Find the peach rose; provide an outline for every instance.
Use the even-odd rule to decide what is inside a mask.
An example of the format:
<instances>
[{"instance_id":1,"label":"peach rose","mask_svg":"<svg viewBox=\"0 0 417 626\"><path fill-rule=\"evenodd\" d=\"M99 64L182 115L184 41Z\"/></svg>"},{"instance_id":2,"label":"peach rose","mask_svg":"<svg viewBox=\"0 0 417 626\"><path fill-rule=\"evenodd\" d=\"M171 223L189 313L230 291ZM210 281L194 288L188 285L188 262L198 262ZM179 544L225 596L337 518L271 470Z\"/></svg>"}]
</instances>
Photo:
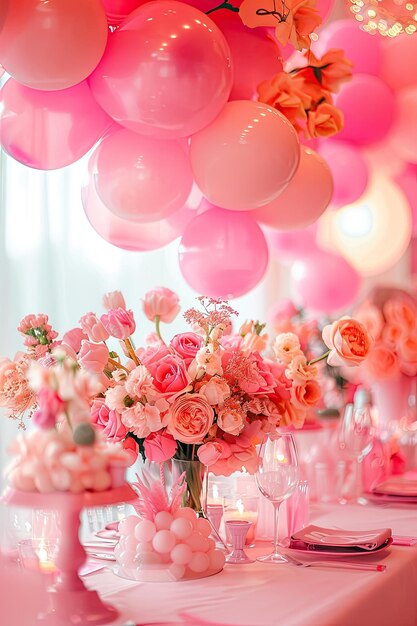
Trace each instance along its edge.
<instances>
[{"instance_id":1,"label":"peach rose","mask_svg":"<svg viewBox=\"0 0 417 626\"><path fill-rule=\"evenodd\" d=\"M363 324L371 336L375 341L378 340L383 329L384 325L384 318L379 308L366 300L355 313L355 319L356 319Z\"/></svg>"},{"instance_id":2,"label":"peach rose","mask_svg":"<svg viewBox=\"0 0 417 626\"><path fill-rule=\"evenodd\" d=\"M387 323L384 327L382 333L382 340L387 344L394 348L395 348L400 341L404 334L404 328L396 324L392 323Z\"/></svg>"},{"instance_id":3,"label":"peach rose","mask_svg":"<svg viewBox=\"0 0 417 626\"><path fill-rule=\"evenodd\" d=\"M416 327L417 323L417 308L406 302L401 299L390 299L385 302L383 310L387 322L400 326L404 331L408 333Z\"/></svg>"},{"instance_id":4,"label":"peach rose","mask_svg":"<svg viewBox=\"0 0 417 626\"><path fill-rule=\"evenodd\" d=\"M217 412L217 426L225 432L230 434L236 436L244 429L246 422L246 418L240 407L231 405L224 408Z\"/></svg>"},{"instance_id":5,"label":"peach rose","mask_svg":"<svg viewBox=\"0 0 417 626\"><path fill-rule=\"evenodd\" d=\"M276 358L284 363L290 363L294 356L300 353L300 342L298 336L293 333L289 332L287 333L282 333L277 336L274 343L273 348Z\"/></svg>"},{"instance_id":6,"label":"peach rose","mask_svg":"<svg viewBox=\"0 0 417 626\"><path fill-rule=\"evenodd\" d=\"M216 376L211 378L208 382L202 385L199 390L200 395L203 395L212 406L219 405L221 406L227 398L229 398L231 394L230 388L226 381L222 378Z\"/></svg>"},{"instance_id":7,"label":"peach rose","mask_svg":"<svg viewBox=\"0 0 417 626\"><path fill-rule=\"evenodd\" d=\"M294 381L294 384L299 385L304 385L307 381L312 379L316 377L318 372L317 368L314 364L310 365L307 364L307 360L304 354L300 353L299 355L295 355L285 371L285 376L290 380Z\"/></svg>"},{"instance_id":8,"label":"peach rose","mask_svg":"<svg viewBox=\"0 0 417 626\"><path fill-rule=\"evenodd\" d=\"M180 310L179 299L177 295L169 289L161 287L158 287L146 293L143 302L143 309L146 316L150 321L155 321L156 318L165 323L171 323L175 318Z\"/></svg>"},{"instance_id":9,"label":"peach rose","mask_svg":"<svg viewBox=\"0 0 417 626\"><path fill-rule=\"evenodd\" d=\"M199 447L197 455L199 459L205 466L209 466L213 465L221 458L222 454L222 447L219 443L215 441L211 441Z\"/></svg>"},{"instance_id":10,"label":"peach rose","mask_svg":"<svg viewBox=\"0 0 417 626\"><path fill-rule=\"evenodd\" d=\"M297 406L301 408L309 408L316 405L320 399L321 395L320 386L317 381L313 380L307 380L304 385L294 385L291 389L291 395L293 403Z\"/></svg>"},{"instance_id":11,"label":"peach rose","mask_svg":"<svg viewBox=\"0 0 417 626\"><path fill-rule=\"evenodd\" d=\"M323 341L329 349L330 353L327 359L328 364L334 366L351 366L358 365L365 360L369 352L372 343L369 333L361 323L354 319L346 316L324 327L322 333Z\"/></svg>"},{"instance_id":12,"label":"peach rose","mask_svg":"<svg viewBox=\"0 0 417 626\"><path fill-rule=\"evenodd\" d=\"M328 137L336 134L344 127L344 117L343 112L333 105L326 102L323 102L317 106L316 110L308 112L307 128L308 134L310 138L319 137Z\"/></svg>"},{"instance_id":13,"label":"peach rose","mask_svg":"<svg viewBox=\"0 0 417 626\"><path fill-rule=\"evenodd\" d=\"M365 369L370 378L376 380L392 377L399 373L399 364L397 355L389 346L382 342L377 342L371 349L365 363Z\"/></svg>"},{"instance_id":14,"label":"peach rose","mask_svg":"<svg viewBox=\"0 0 417 626\"><path fill-rule=\"evenodd\" d=\"M214 417L214 412L205 397L200 395L187 393L176 399L172 405L168 415L170 419L167 430L177 440L186 444L195 444L202 443L209 430L213 423Z\"/></svg>"},{"instance_id":15,"label":"peach rose","mask_svg":"<svg viewBox=\"0 0 417 626\"><path fill-rule=\"evenodd\" d=\"M417 373L417 335L411 335L400 342L399 349L400 365L400 369L406 374L410 376L415 376Z\"/></svg>"}]
</instances>

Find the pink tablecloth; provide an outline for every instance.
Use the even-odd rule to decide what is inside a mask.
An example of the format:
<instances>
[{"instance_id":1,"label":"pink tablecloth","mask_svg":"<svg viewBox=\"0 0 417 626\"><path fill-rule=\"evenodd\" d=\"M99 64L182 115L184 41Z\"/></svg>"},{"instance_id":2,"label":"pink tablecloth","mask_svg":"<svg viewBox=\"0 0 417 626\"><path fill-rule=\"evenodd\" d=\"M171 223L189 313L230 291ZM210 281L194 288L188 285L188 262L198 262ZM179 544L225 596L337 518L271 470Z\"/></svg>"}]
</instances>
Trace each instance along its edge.
<instances>
[{"instance_id":1,"label":"pink tablecloth","mask_svg":"<svg viewBox=\"0 0 417 626\"><path fill-rule=\"evenodd\" d=\"M120 610L122 618L113 625L120 626L127 623L146 624L169 622L196 626L200 624L242 626L417 626L417 546L409 547L392 546L382 554L364 557L388 565L385 573L351 570L311 568L297 568L291 565L269 565L258 562L247 565L227 565L221 573L215 576L195 581L172 583L140 583L123 580L107 570L86 577L86 583L100 592L101 596ZM327 527L341 527L355 530L390 526L397 535L417 535L417 509L352 506L319 505L311 510L311 522ZM252 550L253 555L269 552L270 544L261 544ZM184 612L190 616L186 622L181 616Z\"/></svg>"}]
</instances>

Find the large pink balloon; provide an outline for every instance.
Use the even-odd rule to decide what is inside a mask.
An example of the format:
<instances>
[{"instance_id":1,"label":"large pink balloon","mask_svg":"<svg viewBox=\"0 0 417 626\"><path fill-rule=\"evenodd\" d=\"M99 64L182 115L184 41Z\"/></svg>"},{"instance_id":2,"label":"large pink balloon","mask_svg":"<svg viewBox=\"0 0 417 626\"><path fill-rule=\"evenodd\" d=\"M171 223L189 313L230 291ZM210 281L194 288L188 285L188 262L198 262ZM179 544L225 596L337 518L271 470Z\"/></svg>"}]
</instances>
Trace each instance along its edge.
<instances>
[{"instance_id":1,"label":"large pink balloon","mask_svg":"<svg viewBox=\"0 0 417 626\"><path fill-rule=\"evenodd\" d=\"M114 26L119 25L122 20L124 19L137 8L146 2L148 0L101 0L104 7L109 24Z\"/></svg>"},{"instance_id":2,"label":"large pink balloon","mask_svg":"<svg viewBox=\"0 0 417 626\"><path fill-rule=\"evenodd\" d=\"M397 115L391 131L390 143L400 157L405 161L417 164L417 85L405 88L397 93Z\"/></svg>"},{"instance_id":3,"label":"large pink balloon","mask_svg":"<svg viewBox=\"0 0 417 626\"><path fill-rule=\"evenodd\" d=\"M105 12L100 0L9 0L9 8L4 26L0 34L0 62L9 74L19 82L34 89L51 90L65 89L80 82L90 75L100 61L106 46L108 30Z\"/></svg>"},{"instance_id":4,"label":"large pink balloon","mask_svg":"<svg viewBox=\"0 0 417 626\"><path fill-rule=\"evenodd\" d=\"M162 138L175 138L188 136L207 126L218 115L228 98L232 84L232 72L229 48L223 35L211 19L193 7L174 0L163 0L156 2L149 2L135 10L111 36L106 51L100 64L90 78L90 85L99 103L120 124L136 132Z\"/></svg>"},{"instance_id":5,"label":"large pink balloon","mask_svg":"<svg viewBox=\"0 0 417 626\"><path fill-rule=\"evenodd\" d=\"M181 209L165 219L150 223L139 224L119 218L110 211L99 198L93 181L91 178L89 183L82 188L82 200L85 213L93 229L106 241L117 247L127 250L138 251L146 251L160 248L177 239L183 232L185 227L195 215L196 211L191 209L187 204Z\"/></svg>"},{"instance_id":6,"label":"large pink balloon","mask_svg":"<svg viewBox=\"0 0 417 626\"><path fill-rule=\"evenodd\" d=\"M333 206L338 207L351 203L358 199L364 192L368 183L368 168L366 162L359 149L352 144L340 141L323 141L319 146L318 151L327 163L333 176L334 188L332 199L331 201Z\"/></svg>"},{"instance_id":7,"label":"large pink balloon","mask_svg":"<svg viewBox=\"0 0 417 626\"><path fill-rule=\"evenodd\" d=\"M265 273L268 263L268 249L264 235L254 219L246 213L236 213L213 207L194 218L186 228L180 244L179 255L180 269L187 283L197 292L214 297L232 298L240 296L248 292L257 285Z\"/></svg>"},{"instance_id":8,"label":"large pink balloon","mask_svg":"<svg viewBox=\"0 0 417 626\"><path fill-rule=\"evenodd\" d=\"M409 164L407 167L395 180L407 197L410 207L412 215L412 228L413 237L417 237L417 165L413 165Z\"/></svg>"},{"instance_id":9,"label":"large pink balloon","mask_svg":"<svg viewBox=\"0 0 417 626\"><path fill-rule=\"evenodd\" d=\"M235 13L225 10L212 13L212 18L222 31L231 50L233 66L233 86L228 100L251 99L256 93L257 86L263 81L282 71L281 51L274 39L270 37L261 29L250 29L244 26L242 22Z\"/></svg>"},{"instance_id":10,"label":"large pink balloon","mask_svg":"<svg viewBox=\"0 0 417 626\"><path fill-rule=\"evenodd\" d=\"M156 140L122 128L104 138L97 149L97 173L95 177L96 185L99 196L112 212L124 219L139 222L152 222L166 217L183 206L189 195L193 182L189 158L184 148L179 142L170 140Z\"/></svg>"},{"instance_id":11,"label":"large pink balloon","mask_svg":"<svg viewBox=\"0 0 417 626\"><path fill-rule=\"evenodd\" d=\"M343 85L340 92L336 94L335 101L336 106L344 112L344 127L338 134L338 139L345 140L361 145L376 142L384 137L393 123L395 112L395 98L393 92L385 83L375 76L364 74L356 74L350 82Z\"/></svg>"},{"instance_id":12,"label":"large pink balloon","mask_svg":"<svg viewBox=\"0 0 417 626\"><path fill-rule=\"evenodd\" d=\"M304 307L320 313L328 314L343 310L353 304L359 292L361 280L358 274L346 260L339 256L321 250L303 260L297 261L292 268L292 279L294 287Z\"/></svg>"},{"instance_id":13,"label":"large pink balloon","mask_svg":"<svg viewBox=\"0 0 417 626\"><path fill-rule=\"evenodd\" d=\"M316 5L315 5L322 19L322 24L324 24L330 15L332 11L335 0L317 0Z\"/></svg>"},{"instance_id":14,"label":"large pink balloon","mask_svg":"<svg viewBox=\"0 0 417 626\"><path fill-rule=\"evenodd\" d=\"M234 210L251 210L274 200L289 183L294 175L299 163L300 153L298 138L293 126L281 113L261 103L243 100L228 103L220 114L212 124L192 137L190 145L191 162L195 179L203 194L210 202L223 208Z\"/></svg>"},{"instance_id":15,"label":"large pink balloon","mask_svg":"<svg viewBox=\"0 0 417 626\"><path fill-rule=\"evenodd\" d=\"M307 228L295 231L279 231L271 229L265 229L267 239L271 253L274 256L281 262L285 264L291 264L295 261L301 259L305 259L317 252L318 248L316 242L316 229L314 225Z\"/></svg>"},{"instance_id":16,"label":"large pink balloon","mask_svg":"<svg viewBox=\"0 0 417 626\"><path fill-rule=\"evenodd\" d=\"M417 57L417 36L409 36L404 34L391 39L387 37L382 48L383 60L382 64L381 77L394 91L408 87L417 85L417 65L414 61Z\"/></svg>"},{"instance_id":17,"label":"large pink balloon","mask_svg":"<svg viewBox=\"0 0 417 626\"><path fill-rule=\"evenodd\" d=\"M9 78L2 90L3 110L1 116L1 139L3 148L14 158L27 166L44 170L49 170L63 167L76 161L88 152L113 122L99 106L92 95L86 81L65 90L50 92L30 89Z\"/></svg>"},{"instance_id":18,"label":"large pink balloon","mask_svg":"<svg viewBox=\"0 0 417 626\"><path fill-rule=\"evenodd\" d=\"M304 228L315 222L326 209L332 197L333 189L333 181L331 172L328 165L324 159L308 147L302 146L299 166L292 180L276 200L252 212L253 216L264 225L283 230L287 230Z\"/></svg>"},{"instance_id":19,"label":"large pink balloon","mask_svg":"<svg viewBox=\"0 0 417 626\"><path fill-rule=\"evenodd\" d=\"M320 31L318 42L314 44L314 50L320 55L332 48L339 48L343 49L345 56L353 62L353 72L378 75L382 64L382 41L380 37L373 37L360 29L358 23L352 19L345 19L332 22Z\"/></svg>"}]
</instances>

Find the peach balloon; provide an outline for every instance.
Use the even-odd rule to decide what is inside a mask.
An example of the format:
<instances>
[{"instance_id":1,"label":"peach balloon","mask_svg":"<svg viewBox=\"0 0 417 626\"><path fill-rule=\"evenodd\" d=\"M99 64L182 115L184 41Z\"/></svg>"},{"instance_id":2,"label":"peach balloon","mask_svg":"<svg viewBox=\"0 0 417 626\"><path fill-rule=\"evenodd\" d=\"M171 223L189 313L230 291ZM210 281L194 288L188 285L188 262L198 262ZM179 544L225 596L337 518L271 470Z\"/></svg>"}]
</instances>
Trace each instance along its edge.
<instances>
[{"instance_id":1,"label":"peach balloon","mask_svg":"<svg viewBox=\"0 0 417 626\"><path fill-rule=\"evenodd\" d=\"M397 115L391 131L390 142L395 151L404 161L417 164L417 84L413 87L409 87L397 92Z\"/></svg>"},{"instance_id":2,"label":"peach balloon","mask_svg":"<svg viewBox=\"0 0 417 626\"><path fill-rule=\"evenodd\" d=\"M134 11L111 36L102 60L90 79L90 85L100 105L120 124L136 132L164 139L186 137L205 127L218 115L228 98L232 84L232 71L229 48L222 33L210 18L194 7L174 0L162 0L157 2L148 2Z\"/></svg>"},{"instance_id":3,"label":"peach balloon","mask_svg":"<svg viewBox=\"0 0 417 626\"><path fill-rule=\"evenodd\" d=\"M104 139L97 148L95 182L98 194L106 206L118 217L136 222L153 222L166 217L183 207L191 191L193 180L188 155L182 145L176 141L168 140L156 140L150 137L141 136L126 129L121 128Z\"/></svg>"},{"instance_id":4,"label":"peach balloon","mask_svg":"<svg viewBox=\"0 0 417 626\"><path fill-rule=\"evenodd\" d=\"M247 100L228 102L215 121L203 130L192 136L190 144L190 157L195 180L205 197L213 204L226 209L241 211L254 209L273 201L279 195L292 179L299 164L300 150L298 138L293 126L283 115L274 109L261 103Z\"/></svg>"},{"instance_id":5,"label":"peach balloon","mask_svg":"<svg viewBox=\"0 0 417 626\"><path fill-rule=\"evenodd\" d=\"M263 224L273 228L284 230L299 229L304 228L315 222L326 209L332 197L333 189L333 180L331 172L325 160L313 150L305 146L301 146L300 164L292 180L275 201L252 212L253 217Z\"/></svg>"},{"instance_id":6,"label":"peach balloon","mask_svg":"<svg viewBox=\"0 0 417 626\"><path fill-rule=\"evenodd\" d=\"M51 0L47 2L40 0L9 0L9 8L3 28L0 34L0 62L9 74L19 82L34 89L49 90L59 90L73 86L88 77L100 61L106 46L108 30L106 17L101 0Z\"/></svg>"},{"instance_id":7,"label":"peach balloon","mask_svg":"<svg viewBox=\"0 0 417 626\"><path fill-rule=\"evenodd\" d=\"M180 269L187 283L197 292L213 297L232 298L240 296L248 292L257 285L265 273L268 263L268 249L264 235L254 219L248 213L228 211L213 207L193 219L186 228L180 244L179 253Z\"/></svg>"},{"instance_id":8,"label":"peach balloon","mask_svg":"<svg viewBox=\"0 0 417 626\"><path fill-rule=\"evenodd\" d=\"M64 90L50 92L31 89L10 78L5 84L2 90L3 109L1 115L1 140L4 150L14 158L27 166L44 170L60 168L75 162L87 153L111 125L112 121L99 106L93 97L86 81Z\"/></svg>"}]
</instances>

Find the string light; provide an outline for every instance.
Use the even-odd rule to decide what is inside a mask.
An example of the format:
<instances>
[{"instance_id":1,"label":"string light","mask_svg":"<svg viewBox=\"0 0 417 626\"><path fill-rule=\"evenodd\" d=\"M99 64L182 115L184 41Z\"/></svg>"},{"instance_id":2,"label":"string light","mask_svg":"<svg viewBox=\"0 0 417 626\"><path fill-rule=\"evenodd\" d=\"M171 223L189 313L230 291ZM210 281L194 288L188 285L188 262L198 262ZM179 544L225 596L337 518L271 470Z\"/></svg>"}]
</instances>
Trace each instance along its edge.
<instances>
[{"instance_id":1,"label":"string light","mask_svg":"<svg viewBox=\"0 0 417 626\"><path fill-rule=\"evenodd\" d=\"M348 0L351 11L356 19L360 24L360 28L372 35L378 33L382 36L393 38L403 33L410 34L414 34L417 30L417 1L403 0Z\"/></svg>"}]
</instances>

